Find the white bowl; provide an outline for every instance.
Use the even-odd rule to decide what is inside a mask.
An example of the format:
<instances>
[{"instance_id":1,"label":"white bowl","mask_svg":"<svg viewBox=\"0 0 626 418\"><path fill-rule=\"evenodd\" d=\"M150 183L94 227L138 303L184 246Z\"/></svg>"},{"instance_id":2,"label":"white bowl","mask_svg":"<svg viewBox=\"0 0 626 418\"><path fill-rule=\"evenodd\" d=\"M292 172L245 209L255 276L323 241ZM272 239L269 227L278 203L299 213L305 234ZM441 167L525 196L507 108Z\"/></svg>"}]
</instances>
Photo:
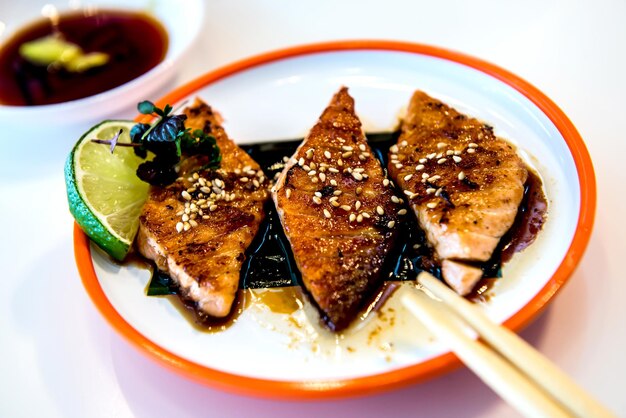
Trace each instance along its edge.
<instances>
[{"instance_id":1,"label":"white bowl","mask_svg":"<svg viewBox=\"0 0 626 418\"><path fill-rule=\"evenodd\" d=\"M78 10L88 7L141 11L149 13L162 23L168 34L168 49L162 62L144 74L122 85L98 94L84 98L63 103L37 106L18 106L0 105L0 123L19 124L30 123L58 125L100 120L128 107L129 103L134 103L148 98L172 79L198 35L204 20L204 5L202 0L84 0L26 0L18 2L0 2L0 48L14 33L42 16L42 7L49 5L54 6L60 13Z\"/></svg>"}]
</instances>

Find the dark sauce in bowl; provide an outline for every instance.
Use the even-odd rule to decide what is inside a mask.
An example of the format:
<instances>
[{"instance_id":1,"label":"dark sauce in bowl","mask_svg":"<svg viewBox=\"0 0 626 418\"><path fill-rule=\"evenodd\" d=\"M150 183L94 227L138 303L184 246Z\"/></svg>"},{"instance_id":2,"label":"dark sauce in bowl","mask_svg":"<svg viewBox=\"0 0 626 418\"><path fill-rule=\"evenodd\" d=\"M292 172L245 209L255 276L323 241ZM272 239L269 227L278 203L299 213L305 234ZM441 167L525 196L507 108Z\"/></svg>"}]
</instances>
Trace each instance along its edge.
<instances>
[{"instance_id":1,"label":"dark sauce in bowl","mask_svg":"<svg viewBox=\"0 0 626 418\"><path fill-rule=\"evenodd\" d=\"M199 313L192 302L185 302L188 312L195 315L194 323L208 331L220 330L234 323L247 305L241 295L252 289L265 289L280 288L292 293L294 288L302 288L300 273L296 266L292 252L277 215L273 201L269 200L265 207L266 216L246 254L246 259L241 270L238 301L227 318L215 319ZM510 260L515 253L521 251L533 242L541 229L547 215L547 202L543 192L541 179L529 169L529 177L525 186L525 193L514 224L501 241L492 258L479 266L483 271L483 277L467 298L474 301L483 301L489 298L489 290L501 276L501 265ZM420 229L414 216L408 214L399 227L395 247L388 257L382 273L385 283L364 304L364 311L377 311L397 288L400 282L414 280L420 272L426 271L441 279L440 266L432 250L427 244L424 232ZM271 178L283 169L278 163L286 156L291 156L302 139L241 146L260 164L267 176ZM367 135L369 144L385 168L389 147L397 141L397 133L373 133ZM307 303L314 303L311 298L307 298Z\"/></svg>"},{"instance_id":2,"label":"dark sauce in bowl","mask_svg":"<svg viewBox=\"0 0 626 418\"><path fill-rule=\"evenodd\" d=\"M25 27L17 32L0 47L0 104L14 106L31 106L55 104L79 99L101 93L133 80L153 68L163 60L168 48L168 38L166 30L157 20L145 13L119 10L85 10L58 15L58 19L42 19ZM85 53L100 52L108 55L109 61L104 65L91 68L83 72L75 72L49 65L37 65L23 58L18 51L23 44L54 34L59 34L66 41L78 45Z\"/></svg>"}]
</instances>

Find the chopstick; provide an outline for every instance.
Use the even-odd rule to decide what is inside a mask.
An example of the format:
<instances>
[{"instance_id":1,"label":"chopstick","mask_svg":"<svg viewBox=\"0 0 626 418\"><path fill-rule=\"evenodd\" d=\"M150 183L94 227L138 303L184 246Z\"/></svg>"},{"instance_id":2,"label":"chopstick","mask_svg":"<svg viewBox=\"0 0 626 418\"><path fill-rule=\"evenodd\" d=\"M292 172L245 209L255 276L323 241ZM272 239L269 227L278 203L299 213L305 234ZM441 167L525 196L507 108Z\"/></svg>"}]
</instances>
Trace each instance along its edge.
<instances>
[{"instance_id":1,"label":"chopstick","mask_svg":"<svg viewBox=\"0 0 626 418\"><path fill-rule=\"evenodd\" d=\"M450 347L460 359L500 396L526 417L614 417L614 415L577 385L564 373L522 339L509 330L494 323L476 306L457 294L432 275L424 272L417 277L418 284L424 287L421 292L417 286L412 292L403 294L402 303L441 340ZM481 343L474 338L477 333L486 344Z\"/></svg>"}]
</instances>

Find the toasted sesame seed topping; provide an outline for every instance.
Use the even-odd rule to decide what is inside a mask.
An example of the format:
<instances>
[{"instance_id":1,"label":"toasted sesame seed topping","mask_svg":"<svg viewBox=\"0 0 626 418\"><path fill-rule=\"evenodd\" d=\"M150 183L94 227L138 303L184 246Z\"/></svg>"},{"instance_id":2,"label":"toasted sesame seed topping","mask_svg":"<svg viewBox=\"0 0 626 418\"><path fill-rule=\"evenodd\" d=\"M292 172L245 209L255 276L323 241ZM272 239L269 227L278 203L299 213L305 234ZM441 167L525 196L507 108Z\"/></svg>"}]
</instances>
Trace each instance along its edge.
<instances>
[{"instance_id":1,"label":"toasted sesame seed topping","mask_svg":"<svg viewBox=\"0 0 626 418\"><path fill-rule=\"evenodd\" d=\"M334 192L333 190L333 195L336 196L338 196L342 194L342 191L340 190L335 190Z\"/></svg>"},{"instance_id":2,"label":"toasted sesame seed topping","mask_svg":"<svg viewBox=\"0 0 626 418\"><path fill-rule=\"evenodd\" d=\"M427 162L428 160L426 158L422 158L417 161L422 164L423 164Z\"/></svg>"},{"instance_id":3,"label":"toasted sesame seed topping","mask_svg":"<svg viewBox=\"0 0 626 418\"><path fill-rule=\"evenodd\" d=\"M431 209L435 208L436 206L437 208L437 203L435 202L430 202L426 204L427 207Z\"/></svg>"},{"instance_id":4,"label":"toasted sesame seed topping","mask_svg":"<svg viewBox=\"0 0 626 418\"><path fill-rule=\"evenodd\" d=\"M327 218L331 218L331 214L327 209L323 209L324 216Z\"/></svg>"},{"instance_id":5,"label":"toasted sesame seed topping","mask_svg":"<svg viewBox=\"0 0 626 418\"><path fill-rule=\"evenodd\" d=\"M389 221L387 225L388 228L393 228L395 225L395 221Z\"/></svg>"},{"instance_id":6,"label":"toasted sesame seed topping","mask_svg":"<svg viewBox=\"0 0 626 418\"><path fill-rule=\"evenodd\" d=\"M351 215L350 213L349 220L350 222L354 222L356 220L356 216L353 212Z\"/></svg>"},{"instance_id":7,"label":"toasted sesame seed topping","mask_svg":"<svg viewBox=\"0 0 626 418\"><path fill-rule=\"evenodd\" d=\"M353 147L351 146L344 145L341 147L343 151L352 151L353 149Z\"/></svg>"},{"instance_id":8,"label":"toasted sesame seed topping","mask_svg":"<svg viewBox=\"0 0 626 418\"><path fill-rule=\"evenodd\" d=\"M391 150L389 151L395 154L397 154L399 150L397 145L392 145L394 146L391 146L389 150Z\"/></svg>"},{"instance_id":9,"label":"toasted sesame seed topping","mask_svg":"<svg viewBox=\"0 0 626 418\"><path fill-rule=\"evenodd\" d=\"M313 200L314 203L318 204L318 205L322 203L322 202L321 198L317 196L313 196L312 200Z\"/></svg>"},{"instance_id":10,"label":"toasted sesame seed topping","mask_svg":"<svg viewBox=\"0 0 626 418\"><path fill-rule=\"evenodd\" d=\"M355 191L356 196L357 195L360 195L362 191L362 187L357 187Z\"/></svg>"},{"instance_id":11,"label":"toasted sesame seed topping","mask_svg":"<svg viewBox=\"0 0 626 418\"><path fill-rule=\"evenodd\" d=\"M314 170L310 170L307 174L310 176L314 176L316 173L316 171Z\"/></svg>"},{"instance_id":12,"label":"toasted sesame seed topping","mask_svg":"<svg viewBox=\"0 0 626 418\"><path fill-rule=\"evenodd\" d=\"M331 179L330 182L331 185L333 186L337 186L338 184L336 180L335 179Z\"/></svg>"},{"instance_id":13,"label":"toasted sesame seed topping","mask_svg":"<svg viewBox=\"0 0 626 418\"><path fill-rule=\"evenodd\" d=\"M395 167L398 168L398 169L403 167L403 164L399 163L395 164Z\"/></svg>"},{"instance_id":14,"label":"toasted sesame seed topping","mask_svg":"<svg viewBox=\"0 0 626 418\"><path fill-rule=\"evenodd\" d=\"M361 201L357 200L355 203L355 209L358 210L359 210L362 204Z\"/></svg>"},{"instance_id":15,"label":"toasted sesame seed topping","mask_svg":"<svg viewBox=\"0 0 626 418\"><path fill-rule=\"evenodd\" d=\"M447 144L443 142L439 142L437 145L438 150L439 149L442 149L446 147L447 145Z\"/></svg>"},{"instance_id":16,"label":"toasted sesame seed topping","mask_svg":"<svg viewBox=\"0 0 626 418\"><path fill-rule=\"evenodd\" d=\"M337 165L339 166L343 166L343 161L340 157L337 161Z\"/></svg>"},{"instance_id":17,"label":"toasted sesame seed topping","mask_svg":"<svg viewBox=\"0 0 626 418\"><path fill-rule=\"evenodd\" d=\"M396 213L399 215L405 215L407 212L407 210L405 209L401 209Z\"/></svg>"},{"instance_id":18,"label":"toasted sesame seed topping","mask_svg":"<svg viewBox=\"0 0 626 418\"><path fill-rule=\"evenodd\" d=\"M446 162L448 160L445 158L440 158L437 162L438 164L442 164Z\"/></svg>"},{"instance_id":19,"label":"toasted sesame seed topping","mask_svg":"<svg viewBox=\"0 0 626 418\"><path fill-rule=\"evenodd\" d=\"M218 208L218 206L214 204L209 207L209 211L213 212L214 211Z\"/></svg>"},{"instance_id":20,"label":"toasted sesame seed topping","mask_svg":"<svg viewBox=\"0 0 626 418\"><path fill-rule=\"evenodd\" d=\"M318 176L319 176L319 178L323 183L326 179L326 175L322 172L320 172Z\"/></svg>"},{"instance_id":21,"label":"toasted sesame seed topping","mask_svg":"<svg viewBox=\"0 0 626 418\"><path fill-rule=\"evenodd\" d=\"M458 163L462 161L462 158L458 156L457 157L456 155L452 157L455 163Z\"/></svg>"},{"instance_id":22,"label":"toasted sesame seed topping","mask_svg":"<svg viewBox=\"0 0 626 418\"><path fill-rule=\"evenodd\" d=\"M183 223L182 222L178 222L176 225L176 229L178 233L182 232L184 227Z\"/></svg>"},{"instance_id":23,"label":"toasted sesame seed topping","mask_svg":"<svg viewBox=\"0 0 626 418\"><path fill-rule=\"evenodd\" d=\"M462 151L458 150L456 150L453 152L455 153L453 154L457 156L462 154Z\"/></svg>"},{"instance_id":24,"label":"toasted sesame seed topping","mask_svg":"<svg viewBox=\"0 0 626 418\"><path fill-rule=\"evenodd\" d=\"M435 196L439 197L440 196L443 189L442 188L438 188L435 193Z\"/></svg>"},{"instance_id":25,"label":"toasted sesame seed topping","mask_svg":"<svg viewBox=\"0 0 626 418\"><path fill-rule=\"evenodd\" d=\"M431 176L427 173L422 173L422 178L425 179L429 178Z\"/></svg>"},{"instance_id":26,"label":"toasted sesame seed topping","mask_svg":"<svg viewBox=\"0 0 626 418\"><path fill-rule=\"evenodd\" d=\"M359 224L360 223L363 221L363 217L362 214L358 214L360 215L357 215L356 220Z\"/></svg>"},{"instance_id":27,"label":"toasted sesame seed topping","mask_svg":"<svg viewBox=\"0 0 626 418\"><path fill-rule=\"evenodd\" d=\"M411 199L414 195L414 193L409 190L403 190L404 194L410 197Z\"/></svg>"},{"instance_id":28,"label":"toasted sesame seed topping","mask_svg":"<svg viewBox=\"0 0 626 418\"><path fill-rule=\"evenodd\" d=\"M289 199L291 195L292 191L290 188L286 188L285 191L286 197Z\"/></svg>"},{"instance_id":29,"label":"toasted sesame seed topping","mask_svg":"<svg viewBox=\"0 0 626 418\"><path fill-rule=\"evenodd\" d=\"M248 177L241 177L239 180L244 183L248 182L249 181Z\"/></svg>"},{"instance_id":30,"label":"toasted sesame seed topping","mask_svg":"<svg viewBox=\"0 0 626 418\"><path fill-rule=\"evenodd\" d=\"M339 170L333 167L329 167L331 168L328 168L328 171L332 173L339 173Z\"/></svg>"},{"instance_id":31,"label":"toasted sesame seed topping","mask_svg":"<svg viewBox=\"0 0 626 418\"><path fill-rule=\"evenodd\" d=\"M419 244L414 244L413 247L413 249L417 250L418 249L422 246Z\"/></svg>"},{"instance_id":32,"label":"toasted sesame seed topping","mask_svg":"<svg viewBox=\"0 0 626 418\"><path fill-rule=\"evenodd\" d=\"M318 166L314 163L316 162L311 162L310 165L310 169L316 169L317 167Z\"/></svg>"},{"instance_id":33,"label":"toasted sesame seed topping","mask_svg":"<svg viewBox=\"0 0 626 418\"><path fill-rule=\"evenodd\" d=\"M435 192L437 190L433 188L427 188L426 191L427 194L431 194Z\"/></svg>"},{"instance_id":34,"label":"toasted sesame seed topping","mask_svg":"<svg viewBox=\"0 0 626 418\"><path fill-rule=\"evenodd\" d=\"M429 183L430 182L433 182L438 180L442 177L438 175L435 175L428 178Z\"/></svg>"},{"instance_id":35,"label":"toasted sesame seed topping","mask_svg":"<svg viewBox=\"0 0 626 418\"><path fill-rule=\"evenodd\" d=\"M427 157L428 159L432 159L435 158L437 154L435 153L430 153L432 154L428 154Z\"/></svg>"},{"instance_id":36,"label":"toasted sesame seed topping","mask_svg":"<svg viewBox=\"0 0 626 418\"><path fill-rule=\"evenodd\" d=\"M384 210L381 206L377 206L376 209L376 213L377 211L378 215L384 215Z\"/></svg>"},{"instance_id":37,"label":"toasted sesame seed topping","mask_svg":"<svg viewBox=\"0 0 626 418\"><path fill-rule=\"evenodd\" d=\"M343 158L348 158L352 156L353 152L352 151L349 151L345 152L341 154Z\"/></svg>"},{"instance_id":38,"label":"toasted sesame seed topping","mask_svg":"<svg viewBox=\"0 0 626 418\"><path fill-rule=\"evenodd\" d=\"M308 149L305 154L308 159L311 159L313 157L314 151L313 149Z\"/></svg>"},{"instance_id":39,"label":"toasted sesame seed topping","mask_svg":"<svg viewBox=\"0 0 626 418\"><path fill-rule=\"evenodd\" d=\"M359 144L359 146L358 146L361 151L366 151L366 147L365 144Z\"/></svg>"},{"instance_id":40,"label":"toasted sesame seed topping","mask_svg":"<svg viewBox=\"0 0 626 418\"><path fill-rule=\"evenodd\" d=\"M397 196L393 195L392 194L391 199L392 202L397 204L400 203L400 199Z\"/></svg>"},{"instance_id":41,"label":"toasted sesame seed topping","mask_svg":"<svg viewBox=\"0 0 626 418\"><path fill-rule=\"evenodd\" d=\"M386 178L384 179L383 180L383 186L387 187L388 185L389 187L390 181Z\"/></svg>"},{"instance_id":42,"label":"toasted sesame seed topping","mask_svg":"<svg viewBox=\"0 0 626 418\"><path fill-rule=\"evenodd\" d=\"M475 153L476 149L475 151L475 148L469 148L468 150L467 148L467 153L471 154Z\"/></svg>"},{"instance_id":43,"label":"toasted sesame seed topping","mask_svg":"<svg viewBox=\"0 0 626 418\"><path fill-rule=\"evenodd\" d=\"M316 177L312 177L311 180L312 183L318 183L318 178Z\"/></svg>"},{"instance_id":44,"label":"toasted sesame seed topping","mask_svg":"<svg viewBox=\"0 0 626 418\"><path fill-rule=\"evenodd\" d=\"M188 222L184 222L183 225L183 230L185 231L189 231L187 230L191 229L191 225Z\"/></svg>"},{"instance_id":45,"label":"toasted sesame seed topping","mask_svg":"<svg viewBox=\"0 0 626 418\"><path fill-rule=\"evenodd\" d=\"M324 152L324 156L328 159L332 158L331 157L331 153L327 150L325 151Z\"/></svg>"},{"instance_id":46,"label":"toasted sesame seed topping","mask_svg":"<svg viewBox=\"0 0 626 418\"><path fill-rule=\"evenodd\" d=\"M364 217L362 218L366 218L369 219L370 218L370 214L367 212L363 212L360 214Z\"/></svg>"},{"instance_id":47,"label":"toasted sesame seed topping","mask_svg":"<svg viewBox=\"0 0 626 418\"><path fill-rule=\"evenodd\" d=\"M367 158L368 157L363 154L359 154L358 158L360 159L358 160L365 161L367 159Z\"/></svg>"},{"instance_id":48,"label":"toasted sesame seed topping","mask_svg":"<svg viewBox=\"0 0 626 418\"><path fill-rule=\"evenodd\" d=\"M353 172L352 175L355 180L359 181L363 180L363 175L359 174L361 173Z\"/></svg>"},{"instance_id":49,"label":"toasted sesame seed topping","mask_svg":"<svg viewBox=\"0 0 626 418\"><path fill-rule=\"evenodd\" d=\"M343 210L348 212L349 211L352 209L351 206L347 205L342 205L339 207Z\"/></svg>"},{"instance_id":50,"label":"toasted sesame seed topping","mask_svg":"<svg viewBox=\"0 0 626 418\"><path fill-rule=\"evenodd\" d=\"M409 144L408 143L406 140L403 140L400 144L400 146L405 147Z\"/></svg>"},{"instance_id":51,"label":"toasted sesame seed topping","mask_svg":"<svg viewBox=\"0 0 626 418\"><path fill-rule=\"evenodd\" d=\"M458 175L458 179L462 181L463 180L467 177L466 176L464 172L462 170Z\"/></svg>"},{"instance_id":52,"label":"toasted sesame seed topping","mask_svg":"<svg viewBox=\"0 0 626 418\"><path fill-rule=\"evenodd\" d=\"M469 143L468 146L470 148L477 148L478 146L477 144L472 142L473 143Z\"/></svg>"},{"instance_id":53,"label":"toasted sesame seed topping","mask_svg":"<svg viewBox=\"0 0 626 418\"><path fill-rule=\"evenodd\" d=\"M304 158L302 156L298 161L298 165L301 166L303 166L305 162Z\"/></svg>"},{"instance_id":54,"label":"toasted sesame seed topping","mask_svg":"<svg viewBox=\"0 0 626 418\"><path fill-rule=\"evenodd\" d=\"M426 167L422 164L420 164L416 166L415 170L418 171L422 170Z\"/></svg>"},{"instance_id":55,"label":"toasted sesame seed topping","mask_svg":"<svg viewBox=\"0 0 626 418\"><path fill-rule=\"evenodd\" d=\"M308 172L309 171L312 169L309 165L305 164L302 166L303 170L304 170Z\"/></svg>"},{"instance_id":56,"label":"toasted sesame seed topping","mask_svg":"<svg viewBox=\"0 0 626 418\"><path fill-rule=\"evenodd\" d=\"M259 184L258 180L254 179L253 182L253 184L255 188L259 188L260 186L260 182Z\"/></svg>"},{"instance_id":57,"label":"toasted sesame seed topping","mask_svg":"<svg viewBox=\"0 0 626 418\"><path fill-rule=\"evenodd\" d=\"M190 194L185 190L184 189L181 193L182 196L185 200L190 201L192 198Z\"/></svg>"},{"instance_id":58,"label":"toasted sesame seed topping","mask_svg":"<svg viewBox=\"0 0 626 418\"><path fill-rule=\"evenodd\" d=\"M198 225L198 223L194 220L193 219L189 221L189 224L193 227L197 227Z\"/></svg>"},{"instance_id":59,"label":"toasted sesame seed topping","mask_svg":"<svg viewBox=\"0 0 626 418\"><path fill-rule=\"evenodd\" d=\"M407 181L412 180L410 179L414 176L412 174L408 174L410 175L406 175L403 179L405 180L403 181Z\"/></svg>"}]
</instances>

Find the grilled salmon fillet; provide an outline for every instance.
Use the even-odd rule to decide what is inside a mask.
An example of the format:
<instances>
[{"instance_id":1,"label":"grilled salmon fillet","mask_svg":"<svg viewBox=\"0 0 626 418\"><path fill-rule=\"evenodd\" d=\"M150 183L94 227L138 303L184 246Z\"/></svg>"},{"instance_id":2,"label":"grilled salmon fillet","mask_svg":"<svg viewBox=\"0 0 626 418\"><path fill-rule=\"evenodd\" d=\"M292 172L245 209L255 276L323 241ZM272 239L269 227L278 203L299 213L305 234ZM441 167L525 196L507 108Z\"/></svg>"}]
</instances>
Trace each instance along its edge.
<instances>
[{"instance_id":1,"label":"grilled salmon fillet","mask_svg":"<svg viewBox=\"0 0 626 418\"><path fill-rule=\"evenodd\" d=\"M154 260L158 268L168 273L179 286L183 297L195 303L199 312L216 317L224 317L230 312L238 287L245 252L255 235L264 216L264 204L268 197L267 186L268 182L258 164L229 138L221 125L221 118L207 104L197 101L184 111L187 116L186 127L193 129L201 129L208 134L214 136L222 157L220 169L214 170L202 170L202 159L191 157L181 162L180 177L173 183L165 187L152 187L140 217L140 226L137 239L137 247L146 258Z\"/></svg>"},{"instance_id":2,"label":"grilled salmon fillet","mask_svg":"<svg viewBox=\"0 0 626 418\"><path fill-rule=\"evenodd\" d=\"M483 262L490 258L500 239L512 226L524 193L524 187L528 174L526 167L511 144L495 136L491 127L465 115L420 91L416 91L410 101L397 144L391 147L389 155L389 173L406 195L429 242L439 259L444 262L443 277L459 294L468 294L481 276L476 274L477 269L464 262ZM456 263L445 263L446 259Z\"/></svg>"},{"instance_id":3,"label":"grilled salmon fillet","mask_svg":"<svg viewBox=\"0 0 626 418\"><path fill-rule=\"evenodd\" d=\"M394 239L400 201L393 193L380 165L368 145L359 120L354 111L354 101L345 87L340 89L285 167L278 179L272 193L283 228L292 248L304 285L321 312L324 320L331 329L337 331L349 325L370 292L381 283L381 268Z\"/></svg>"}]
</instances>

